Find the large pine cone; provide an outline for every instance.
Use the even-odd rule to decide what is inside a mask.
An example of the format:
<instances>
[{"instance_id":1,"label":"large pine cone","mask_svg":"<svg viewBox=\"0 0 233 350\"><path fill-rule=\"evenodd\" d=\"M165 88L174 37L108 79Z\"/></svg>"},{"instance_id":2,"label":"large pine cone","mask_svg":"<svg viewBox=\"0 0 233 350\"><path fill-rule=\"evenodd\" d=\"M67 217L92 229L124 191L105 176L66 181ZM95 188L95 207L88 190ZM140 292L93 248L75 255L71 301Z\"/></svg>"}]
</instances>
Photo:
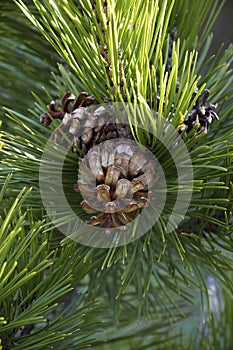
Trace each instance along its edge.
<instances>
[{"instance_id":1,"label":"large pine cone","mask_svg":"<svg viewBox=\"0 0 233 350\"><path fill-rule=\"evenodd\" d=\"M82 208L89 214L97 213L97 215L92 217L87 223L93 225L103 224L105 227L105 234L109 236L112 226L121 230L127 230L126 224L131 223L140 209L147 207L149 204L151 193L150 188L157 180L155 172L156 168L156 164L154 160L150 159L146 153L142 152L134 141L125 139L118 139L106 141L101 144L90 149L86 156L79 161L79 179L77 183L76 190L81 192L84 199L81 203Z\"/></svg>"}]
</instances>

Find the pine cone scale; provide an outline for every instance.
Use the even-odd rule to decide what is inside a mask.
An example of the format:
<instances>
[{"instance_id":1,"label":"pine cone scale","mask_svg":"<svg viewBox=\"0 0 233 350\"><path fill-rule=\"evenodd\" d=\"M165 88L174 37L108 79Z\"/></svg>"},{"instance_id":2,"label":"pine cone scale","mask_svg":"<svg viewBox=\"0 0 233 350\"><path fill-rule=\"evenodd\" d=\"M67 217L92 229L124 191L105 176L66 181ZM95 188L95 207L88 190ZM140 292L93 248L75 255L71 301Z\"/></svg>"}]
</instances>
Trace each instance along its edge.
<instances>
[{"instance_id":1,"label":"pine cone scale","mask_svg":"<svg viewBox=\"0 0 233 350\"><path fill-rule=\"evenodd\" d=\"M105 178L105 184L110 185L108 186L115 187L117 184L118 180L121 173L121 168L119 166L113 165L109 165L111 166L107 167L107 170Z\"/></svg>"},{"instance_id":2,"label":"pine cone scale","mask_svg":"<svg viewBox=\"0 0 233 350\"><path fill-rule=\"evenodd\" d=\"M113 199L122 198L124 198L128 193L131 187L131 182L129 180L125 179L121 179L117 182L116 187L116 189L113 195Z\"/></svg>"},{"instance_id":3,"label":"pine cone scale","mask_svg":"<svg viewBox=\"0 0 233 350\"><path fill-rule=\"evenodd\" d=\"M96 187L97 193L97 197L98 201L107 202L109 202L111 200L110 193L110 186L109 186L105 184L101 184L103 185L99 185Z\"/></svg>"}]
</instances>

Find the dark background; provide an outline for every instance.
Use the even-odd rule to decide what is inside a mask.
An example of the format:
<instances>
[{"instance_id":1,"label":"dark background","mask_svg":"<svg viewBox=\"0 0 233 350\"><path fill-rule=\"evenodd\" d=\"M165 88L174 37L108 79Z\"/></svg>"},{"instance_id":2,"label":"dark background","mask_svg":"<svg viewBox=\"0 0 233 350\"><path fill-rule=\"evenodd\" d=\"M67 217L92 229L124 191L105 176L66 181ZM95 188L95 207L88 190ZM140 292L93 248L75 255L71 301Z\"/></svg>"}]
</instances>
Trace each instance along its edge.
<instances>
[{"instance_id":1,"label":"dark background","mask_svg":"<svg viewBox=\"0 0 233 350\"><path fill-rule=\"evenodd\" d=\"M216 21L212 31L214 34L214 39L212 44L211 53L216 53L223 42L224 43L225 43L226 48L230 43L233 43L233 0L227 0L219 16Z\"/></svg>"}]
</instances>

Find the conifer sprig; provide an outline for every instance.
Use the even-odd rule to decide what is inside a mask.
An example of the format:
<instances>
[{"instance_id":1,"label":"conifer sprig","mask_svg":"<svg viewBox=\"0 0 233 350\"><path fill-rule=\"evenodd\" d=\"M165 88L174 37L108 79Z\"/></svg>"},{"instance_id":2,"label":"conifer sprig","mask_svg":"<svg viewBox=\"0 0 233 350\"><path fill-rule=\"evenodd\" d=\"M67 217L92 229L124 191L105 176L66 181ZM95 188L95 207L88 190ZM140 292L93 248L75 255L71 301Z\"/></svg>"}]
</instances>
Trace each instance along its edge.
<instances>
[{"instance_id":1,"label":"conifer sprig","mask_svg":"<svg viewBox=\"0 0 233 350\"><path fill-rule=\"evenodd\" d=\"M130 64L122 73L127 97L130 101L133 95L142 104L152 106L158 111L158 115L168 117L177 128L183 122L186 115L202 92L204 88L204 83L194 97L194 92L200 79L196 73L197 53L193 51L180 57L180 45L179 40L172 45L172 58L173 66L169 75L166 69L166 55L162 54L162 47L155 49L155 43L159 40L161 45L166 44L166 36L168 21L174 3L166 2L156 10L158 23L152 19L149 11L144 19L144 26L137 26L136 20L142 7L147 6L153 6L148 2L138 2L136 6L131 1L124 6L119 2L111 2L108 9L112 24L121 39L122 51L122 62ZM105 85L106 75L103 69L101 79L99 69L102 65L104 58L98 49L99 44L93 31L93 26L102 25L99 41L107 44L110 60L115 60L112 66L112 79L118 92L120 81L118 77L120 73L119 68L118 46L116 42L111 39L111 29L107 24L107 20L100 2L97 2L96 9L99 15L100 23L96 21L90 1L84 1L80 9L70 2L68 7L62 2L53 7L49 1L40 2L34 1L41 15L41 20L34 16L20 0L19 5L26 14L56 48L62 57L66 59L74 73L65 72L64 67L60 67L63 82L59 89L66 85L73 87L77 90L84 85L88 90L91 84L86 82L90 75L97 85L91 87L90 92L95 93L97 88L99 96L99 84L103 84L104 96L111 97L111 93ZM222 159L226 158L229 165L232 150L231 145L227 144L216 148L217 140L211 145L205 145L204 136L193 134L186 137L185 142L190 149L194 167L195 177L192 202L185 221L178 230L183 235L175 233L169 237L165 237L163 232L165 223L162 218L153 230L149 232L146 241L154 244L151 264L154 259L160 261L167 251L170 255L169 264L176 265L173 256L177 251L179 258L188 264L187 256L189 241L186 236L191 228L198 236L202 230L195 231L199 219L202 223L202 228L209 229L207 222L213 223L217 227L211 227L210 230L222 230L222 236L225 241L224 232L229 229L229 216L231 206L230 187L231 165L226 167L222 166ZM28 171L28 179L37 181L36 177L40 157L46 137L42 136L42 127L28 118L10 111L11 117L26 131L20 131L21 136L17 137L18 152L14 145L16 138L6 134L3 139L5 145L3 151L8 156L4 163L6 171L13 165L18 164L15 178L18 183L24 182L25 171ZM213 74L204 79L207 86L212 77L226 79L229 73L225 63L223 71L220 64ZM67 186L69 186L68 178L75 174L76 164L74 157L70 153L67 169ZM82 69L86 55L91 49L96 59L95 66L87 65ZM218 260L212 260L212 256L207 254L207 250L203 247L203 256L206 260L206 266L216 265ZM160 147L156 150L159 160L163 163L168 174L171 163L165 159L160 158ZM171 175L171 201L176 198L175 182ZM107 253L107 265L111 267L116 251ZM146 43L139 37L145 38L146 33L145 29L156 33L154 37L150 37ZM199 248L206 243L200 238L190 241ZM127 41L131 25L139 39L131 37ZM44 102L37 98L39 110L43 111ZM146 274L146 286L150 285L151 273ZM67 49L68 45L76 54L68 55ZM225 55L225 60L229 60L229 50ZM121 253L117 256L125 260L125 255ZM175 247L175 251L171 253L168 247ZM198 264L199 254L197 254L195 264ZM53 13L53 22L48 20ZM28 144L33 145L28 153ZM198 250L194 249L191 254L196 254ZM59 17L65 15L62 20L58 21ZM179 79L178 93L176 84ZM62 78L56 77L57 83ZM144 141L139 134L139 141ZM144 71L142 66L146 67L146 75ZM48 37L47 30L52 32ZM84 27L79 33L80 26ZM93 52L93 45L97 48ZM217 217L225 213L222 218ZM141 45L137 46L138 39ZM72 21L71 27L67 25ZM82 45L82 51L78 50ZM129 275L133 272L129 269ZM124 281L129 278L125 276ZM215 178L219 179L213 182ZM221 197L223 192L225 196Z\"/></svg>"},{"instance_id":2,"label":"conifer sprig","mask_svg":"<svg viewBox=\"0 0 233 350\"><path fill-rule=\"evenodd\" d=\"M66 342L72 343L74 338L81 348L88 346L90 339L85 328L97 320L94 316L94 305L91 309L92 316L86 322L84 314L89 312L89 305L81 305L82 298L81 294L76 296L80 301L80 305L63 307L60 299L73 290L72 264L77 265L80 257L70 259L71 250L69 246L54 250L49 250L49 233L45 232L45 221L35 220L30 210L24 211L22 206L31 191L23 188L11 205L5 205L5 211L0 218L0 290L0 338L3 349L26 349L43 349L59 343L59 348L64 348ZM4 202L10 182L10 176L8 176L0 193L1 208ZM60 260L61 258L68 263L63 265ZM50 320L53 313L53 321ZM75 335L79 331L79 336Z\"/></svg>"},{"instance_id":3,"label":"conifer sprig","mask_svg":"<svg viewBox=\"0 0 233 350\"><path fill-rule=\"evenodd\" d=\"M54 91L44 89L44 96L34 95L36 100L35 107L28 116L7 108L7 116L14 123L14 131L1 133L1 146L3 155L1 185L7 173L12 172L13 176L7 186L7 198L3 203L9 207L9 201L17 195L20 201L22 186L33 186L33 190L20 205L23 211L30 203L33 213L26 217L27 238L24 230L14 232L20 235L24 233L23 242L29 247L27 239L47 236L50 244L40 247L33 241L35 258L28 254L28 265L40 278L43 274L55 281L54 287L45 283L41 293L45 295L48 303L42 298L28 309L31 318L37 317L36 310L38 304L41 309L40 318L45 306L52 309L55 302L86 275L82 283L88 292L86 298L87 302L99 299L105 309L114 309L111 315L105 313L103 318L109 320L107 331L104 335L112 344L132 338L132 332L122 335L124 329L118 330L115 337L109 336L113 329L110 324L113 318L125 327L129 325L124 318L124 311L140 319L153 319L158 313L172 319L187 310L180 301L191 303L195 297L192 290L200 290L204 295L209 293L206 275L211 275L232 294L233 287L231 275L232 255L225 252L232 252L232 190L233 155L232 138L232 72L229 66L232 61L233 46L207 60L211 39L209 31L223 3L214 0L194 2L189 0L179 1L125 1L121 0L95 1L84 0L80 2L68 1L33 1L35 7L29 8L23 0L15 1L23 12L40 31L66 64L59 64L59 75L52 73ZM165 209L160 218L145 236L129 245L110 249L96 249L75 244L66 238L60 243L61 237L56 230L51 230L50 224L35 223L31 218L36 216L48 220L41 206L38 177L40 159L48 137L59 123L54 119L48 129L38 123L40 113L46 112L46 105L53 99L62 96L66 90L78 95L82 90L94 95L100 101L107 100L136 103L144 108L154 108L159 121L164 118L180 131L191 158L194 177L192 200L186 215L176 229L166 235L166 219L170 213ZM77 309L77 313L62 313L62 317L40 331L43 341L40 346L46 346L67 336L66 346L74 348L88 344L73 333L77 332L74 323L75 317L82 318ZM207 134L200 127L197 120L191 131L183 130L183 125L203 98L205 87L210 90L209 103L219 105L217 112L220 120L212 122ZM166 172L168 183L168 205L175 203L178 188L172 160L155 138L152 143L155 154ZM64 164L64 189L72 207L82 216L80 205L72 188L77 172L77 159L73 153L69 152ZM12 276L16 279L16 287L23 288L23 283L34 277L20 269L18 278L13 273L17 267L12 266ZM33 266L41 251L53 261L54 268L44 265ZM142 112L139 120L146 128L149 123L154 131L159 127L153 118L146 119ZM33 333L17 344L17 348L34 346ZM136 128L134 138L145 145L149 137ZM150 348L153 341L160 342L156 336L150 342L141 342L141 348ZM70 217L65 213L59 225L69 222ZM17 229L25 218L13 219ZM151 323L141 334L148 334L151 330ZM48 343L47 330L51 330L51 343ZM23 276L22 284L17 285L20 272ZM26 327L32 324L30 320L22 318L25 323ZM21 336L30 329L15 331ZM168 348L169 343L163 342L160 348ZM168 322L160 318L166 330ZM56 327L63 327L67 331L62 332ZM30 298L32 289L25 292ZM52 249L59 246L56 255ZM156 330L160 329L159 324L154 323ZM0 318L4 327L5 318ZM209 305L208 316L212 312ZM202 54L198 51L202 46ZM51 292L48 297L46 290Z\"/></svg>"}]
</instances>

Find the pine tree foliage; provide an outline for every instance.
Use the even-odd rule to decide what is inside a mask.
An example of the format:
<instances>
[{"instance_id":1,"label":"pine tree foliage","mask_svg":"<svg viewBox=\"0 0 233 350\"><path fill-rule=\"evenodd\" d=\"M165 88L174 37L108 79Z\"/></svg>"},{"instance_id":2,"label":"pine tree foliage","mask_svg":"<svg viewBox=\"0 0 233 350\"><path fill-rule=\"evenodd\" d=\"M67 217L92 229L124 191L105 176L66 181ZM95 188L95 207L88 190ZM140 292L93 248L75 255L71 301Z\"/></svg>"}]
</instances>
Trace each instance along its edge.
<instances>
[{"instance_id":1,"label":"pine tree foliage","mask_svg":"<svg viewBox=\"0 0 233 350\"><path fill-rule=\"evenodd\" d=\"M222 49L213 57L207 58L212 38L210 31L216 17L224 4L214 0L204 1L159 1L87 0L77 1L33 1L34 5L18 0L17 5L53 47L59 57L58 72L51 75L52 88L47 85L47 71L41 79L45 84L44 92L35 94L35 106L25 115L14 104L6 109L6 115L13 125L12 130L2 132L1 139L3 160L1 181L5 194L3 203L9 211L3 214L1 221L4 233L2 249L8 249L7 261L12 265L8 266L1 255L5 289L11 292L7 296L1 291L5 313L1 319L3 349L14 348L40 349L48 347L78 349L94 341L90 335L90 324L96 330L95 348L104 348L143 349L168 349L175 344L181 349L196 345L199 349L221 347L228 350L229 332L217 337L218 324L214 317L206 323L211 331L205 340L206 325L202 338L185 340L189 345L177 342L179 323L175 323L175 333L170 324L190 315L191 305L201 290L203 310L207 307L207 319L211 314L211 298L208 299L208 276L212 276L226 293L219 298L219 305L225 297L225 305L232 305L232 277L229 273L232 269L232 172L233 168L232 123L232 61L233 47ZM209 101L219 104L218 113L220 120L211 124L210 131L206 134L195 128L189 133L183 133L183 138L191 158L194 177L193 193L190 205L185 217L177 228L168 234L164 234L166 211L145 236L126 246L109 249L100 249L84 247L65 238L52 226L43 210L39 189L39 169L41 156L48 138L59 123L55 119L47 129L39 123L39 115L46 111L46 105L57 96L61 98L65 91L72 91L76 96L84 90L93 95L102 103L106 98L114 102L130 102L154 109L160 117L164 117L179 130L197 102L202 103L205 87L210 90ZM77 201L77 195L72 189L77 172L77 157L70 151L64 163L64 190L77 214L82 216L82 209ZM169 200L174 203L178 190L172 162L160 144L155 149L155 154L167 175ZM75 308L59 306L62 299L78 282L86 292L84 296L80 296ZM35 76L33 63L47 56L51 49L40 39L44 49L34 51L31 57L32 83L37 80L38 70ZM97 300L103 310L97 316L89 304ZM146 138L136 128L134 137L142 144L146 144ZM7 72L18 73L12 57ZM97 332L103 328L97 322L101 319L105 326L102 335ZM14 174L5 184L5 178L10 171ZM34 187L30 194L21 189ZM30 24L25 21L25 30L30 31ZM79 337L79 322L84 322ZM142 125L149 123L141 116ZM69 220L69 216L64 215L64 223ZM152 121L152 128L157 128L156 123ZM99 343L108 340L105 346ZM138 318L142 324L134 323ZM12 237L9 241L5 241L6 237ZM15 197L16 203L10 206ZM43 64L39 69L44 72ZM89 317L83 317L84 311Z\"/></svg>"},{"instance_id":2,"label":"pine tree foliage","mask_svg":"<svg viewBox=\"0 0 233 350\"><path fill-rule=\"evenodd\" d=\"M50 242L50 234L47 225L39 220L35 222L31 211L23 212L22 205L31 191L23 188L12 204L7 208L1 218L0 227L1 249L1 293L0 298L1 312L0 319L1 349L35 349L56 348L61 349L68 348L85 348L91 344L100 345L107 338L113 338L110 331L113 323L111 313L105 314L105 334L98 337L98 341L94 338L92 329L102 329L101 320L102 308L108 304L103 301L97 305L85 301L85 297L82 291L84 284L80 282L89 269L93 269L95 261L87 263L87 255L80 251L75 244L66 244L51 251ZM139 328L137 323L128 327L127 320L123 318L121 328L111 341L121 341L135 336L134 331L136 330L139 338L142 332L150 335L152 331L157 330L156 338L168 345L175 336L168 336L166 328L171 325L168 319L166 324L161 325L159 320L151 322L145 322ZM10 176L8 176L1 192L0 200L3 201L10 181ZM170 311L176 313L173 308L169 307ZM67 299L72 295L71 302ZM181 317L177 312L177 319ZM106 331L107 325L110 329ZM78 289L73 288L78 285Z\"/></svg>"},{"instance_id":3,"label":"pine tree foliage","mask_svg":"<svg viewBox=\"0 0 233 350\"><path fill-rule=\"evenodd\" d=\"M77 295L80 302L78 309L72 304L65 306L57 302L72 290L72 265L77 265L81 263L80 255L70 258L71 251L69 247L53 250L49 250L49 235L46 231L45 223L39 220L35 221L30 210L24 212L21 206L30 192L24 187L0 219L1 261L1 288L0 305L1 315L0 319L1 349L25 349L44 349L53 346L63 349L74 342L81 348L85 348L89 342L87 328L96 322L94 316L96 307L81 306L83 296ZM8 177L2 189L0 198L3 202L11 177ZM84 314L91 312L92 316ZM71 338L73 333L75 339Z\"/></svg>"},{"instance_id":4,"label":"pine tree foliage","mask_svg":"<svg viewBox=\"0 0 233 350\"><path fill-rule=\"evenodd\" d=\"M56 61L59 59L46 41L43 40L36 28L29 23L25 17L13 2L5 1L1 1L0 6L0 32L1 36L0 59L0 78L1 82L0 101L0 106L12 107L12 97L17 106L17 110L23 113L27 113L27 110L30 106L33 107L33 100L31 97L31 91L39 93L41 90L41 85L48 86L51 90L50 79L50 71L56 72ZM7 120L2 127L7 127ZM35 82L35 75L38 76ZM14 97L11 95L14 90ZM22 96L22 90L24 93Z\"/></svg>"}]
</instances>

